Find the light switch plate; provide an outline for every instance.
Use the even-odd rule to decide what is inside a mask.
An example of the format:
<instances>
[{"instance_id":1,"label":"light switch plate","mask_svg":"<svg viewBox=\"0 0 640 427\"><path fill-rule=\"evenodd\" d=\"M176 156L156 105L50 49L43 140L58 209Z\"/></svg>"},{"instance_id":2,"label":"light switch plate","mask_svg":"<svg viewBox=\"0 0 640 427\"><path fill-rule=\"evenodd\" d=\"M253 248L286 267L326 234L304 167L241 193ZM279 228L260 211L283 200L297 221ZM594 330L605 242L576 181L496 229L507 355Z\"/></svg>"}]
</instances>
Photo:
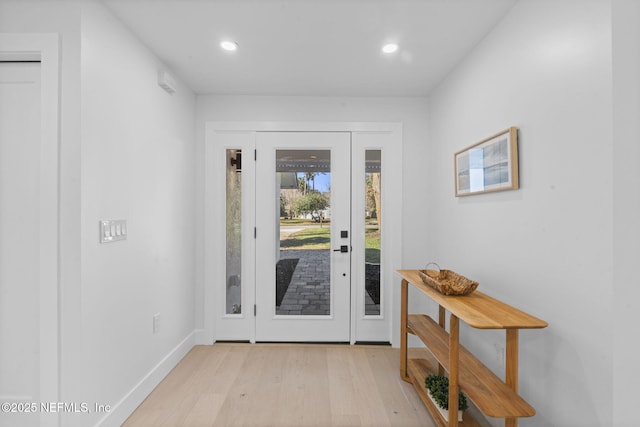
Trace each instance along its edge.
<instances>
[{"instance_id":1,"label":"light switch plate","mask_svg":"<svg viewBox=\"0 0 640 427\"><path fill-rule=\"evenodd\" d=\"M126 220L100 220L99 223L99 227L100 243L109 243L122 240L126 240L127 236L127 227Z\"/></svg>"}]
</instances>

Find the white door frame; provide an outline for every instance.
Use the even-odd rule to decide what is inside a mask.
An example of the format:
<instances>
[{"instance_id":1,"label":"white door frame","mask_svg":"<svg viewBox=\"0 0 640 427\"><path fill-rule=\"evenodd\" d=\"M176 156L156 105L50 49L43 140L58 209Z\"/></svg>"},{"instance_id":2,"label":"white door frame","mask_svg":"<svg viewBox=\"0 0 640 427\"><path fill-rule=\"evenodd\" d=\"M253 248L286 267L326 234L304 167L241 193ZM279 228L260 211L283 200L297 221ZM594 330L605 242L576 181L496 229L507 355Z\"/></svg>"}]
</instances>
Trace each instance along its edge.
<instances>
[{"instance_id":1,"label":"white door frame","mask_svg":"<svg viewBox=\"0 0 640 427\"><path fill-rule=\"evenodd\" d=\"M206 122L205 128L205 201L204 296L203 300L204 330L198 341L202 344L210 344L220 339L233 339L255 341L255 324L252 326L253 315L244 318L246 326L244 336L233 337L227 336L219 337L216 331L216 324L222 321L221 304L216 303L221 285L217 267L222 261L215 259L224 255L215 245L221 234L221 216L212 198L219 194L220 185L213 180L213 172L221 166L214 153L214 143L218 134L233 134L244 135L247 141L252 140L255 132L267 131L286 132L352 132L354 142L359 140L359 147L377 148L376 140L382 136L386 137L393 149L386 148L384 162L383 193L386 208L385 217L385 234L383 238L383 251L387 254L383 261L387 267L383 269L381 280L384 284L383 291L386 303L380 316L366 316L356 311L356 304L359 298L357 286L352 286L351 305L351 344L360 341L388 341L397 346L393 339L393 331L399 328L399 286L395 286L396 278L393 270L402 266L402 217L401 213L402 193L402 125L398 123L352 122ZM242 292L252 294L245 300L253 305L255 292L253 287ZM372 143L366 143L370 136Z\"/></svg>"},{"instance_id":2,"label":"white door frame","mask_svg":"<svg viewBox=\"0 0 640 427\"><path fill-rule=\"evenodd\" d=\"M59 217L58 213L59 201L59 63L59 38L57 34L25 34L0 34L0 60L39 60L41 64L41 114L40 163L40 207L39 232L40 236L39 285L40 373L40 394L37 399L42 402L59 402L60 370L60 353L59 340L60 336L59 313ZM40 412L40 426L59 426L59 414Z\"/></svg>"}]
</instances>

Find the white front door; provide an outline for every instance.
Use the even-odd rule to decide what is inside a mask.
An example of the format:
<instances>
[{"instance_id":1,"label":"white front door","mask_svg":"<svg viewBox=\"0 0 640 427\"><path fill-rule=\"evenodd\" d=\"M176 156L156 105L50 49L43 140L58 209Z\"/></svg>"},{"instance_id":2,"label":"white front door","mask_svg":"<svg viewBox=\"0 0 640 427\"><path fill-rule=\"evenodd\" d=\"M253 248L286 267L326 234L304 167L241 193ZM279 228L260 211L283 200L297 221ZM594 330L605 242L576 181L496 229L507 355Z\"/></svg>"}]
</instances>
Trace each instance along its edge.
<instances>
[{"instance_id":1,"label":"white front door","mask_svg":"<svg viewBox=\"0 0 640 427\"><path fill-rule=\"evenodd\" d=\"M0 350L0 401L6 404L22 405L37 404L40 400L40 296L38 267L40 258L39 204L40 154L40 63L0 63ZM17 411L0 414L0 427L39 425L39 412Z\"/></svg>"},{"instance_id":2,"label":"white front door","mask_svg":"<svg viewBox=\"0 0 640 427\"><path fill-rule=\"evenodd\" d=\"M402 161L401 126L395 124L343 123L211 123L206 127L206 199L204 321L206 328L197 342L205 344L218 340L280 341L390 342L399 329L397 322L398 292L394 270L401 265L401 243Z\"/></svg>"},{"instance_id":3,"label":"white front door","mask_svg":"<svg viewBox=\"0 0 640 427\"><path fill-rule=\"evenodd\" d=\"M256 323L256 341L350 341L351 273L351 132L258 132L256 136Z\"/></svg>"}]
</instances>

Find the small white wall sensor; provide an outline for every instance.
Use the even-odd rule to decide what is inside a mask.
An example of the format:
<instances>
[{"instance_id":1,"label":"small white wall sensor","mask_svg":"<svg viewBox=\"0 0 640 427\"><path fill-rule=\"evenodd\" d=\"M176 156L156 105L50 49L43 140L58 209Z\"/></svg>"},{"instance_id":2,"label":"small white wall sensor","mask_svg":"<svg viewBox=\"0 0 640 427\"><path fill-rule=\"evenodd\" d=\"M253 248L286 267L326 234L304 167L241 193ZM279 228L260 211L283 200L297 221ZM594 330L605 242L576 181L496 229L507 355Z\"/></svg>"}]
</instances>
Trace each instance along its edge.
<instances>
[{"instance_id":1,"label":"small white wall sensor","mask_svg":"<svg viewBox=\"0 0 640 427\"><path fill-rule=\"evenodd\" d=\"M174 78L165 70L158 70L158 85L170 94L176 93L176 83Z\"/></svg>"}]
</instances>

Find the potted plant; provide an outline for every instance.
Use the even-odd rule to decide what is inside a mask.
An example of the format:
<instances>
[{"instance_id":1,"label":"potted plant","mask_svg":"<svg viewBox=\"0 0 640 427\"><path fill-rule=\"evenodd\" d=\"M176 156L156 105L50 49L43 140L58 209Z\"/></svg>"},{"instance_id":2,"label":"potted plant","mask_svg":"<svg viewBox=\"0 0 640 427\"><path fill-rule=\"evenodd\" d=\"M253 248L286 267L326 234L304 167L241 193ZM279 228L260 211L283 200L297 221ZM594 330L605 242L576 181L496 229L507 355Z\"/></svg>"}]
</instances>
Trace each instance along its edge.
<instances>
[{"instance_id":1,"label":"potted plant","mask_svg":"<svg viewBox=\"0 0 640 427\"><path fill-rule=\"evenodd\" d=\"M449 388L449 381L447 377L433 374L426 377L425 381L425 385L429 393L429 396L432 401L446 420L448 421ZM466 397L463 393L459 393L458 398L458 421L462 421L462 415L464 410L468 409L468 402Z\"/></svg>"}]
</instances>

